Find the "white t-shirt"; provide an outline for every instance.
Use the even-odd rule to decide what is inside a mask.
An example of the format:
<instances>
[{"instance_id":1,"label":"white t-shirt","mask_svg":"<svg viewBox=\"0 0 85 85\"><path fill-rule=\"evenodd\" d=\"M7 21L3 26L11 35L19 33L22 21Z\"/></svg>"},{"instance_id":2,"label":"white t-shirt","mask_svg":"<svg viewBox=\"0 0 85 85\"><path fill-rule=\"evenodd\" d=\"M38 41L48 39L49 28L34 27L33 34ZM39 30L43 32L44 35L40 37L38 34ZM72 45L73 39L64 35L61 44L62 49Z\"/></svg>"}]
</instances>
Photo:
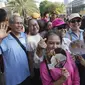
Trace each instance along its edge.
<instances>
[{"instance_id":1,"label":"white t-shirt","mask_svg":"<svg viewBox=\"0 0 85 85\"><path fill-rule=\"evenodd\" d=\"M71 52L69 48L69 46L71 42L71 40L67 38L63 38L62 43L62 48L66 51L67 51L71 53Z\"/></svg>"},{"instance_id":2,"label":"white t-shirt","mask_svg":"<svg viewBox=\"0 0 85 85\"><path fill-rule=\"evenodd\" d=\"M27 43L28 51L32 51L36 50L37 46L39 42L42 38L39 33L35 35L27 35Z\"/></svg>"},{"instance_id":3,"label":"white t-shirt","mask_svg":"<svg viewBox=\"0 0 85 85\"><path fill-rule=\"evenodd\" d=\"M35 55L36 49L38 45L39 42L42 38L39 33L35 35L28 35L27 38L27 46L28 50L27 48L28 51L33 51L34 55L33 59L34 61L34 68L39 68L40 63L43 59L38 57Z\"/></svg>"}]
</instances>

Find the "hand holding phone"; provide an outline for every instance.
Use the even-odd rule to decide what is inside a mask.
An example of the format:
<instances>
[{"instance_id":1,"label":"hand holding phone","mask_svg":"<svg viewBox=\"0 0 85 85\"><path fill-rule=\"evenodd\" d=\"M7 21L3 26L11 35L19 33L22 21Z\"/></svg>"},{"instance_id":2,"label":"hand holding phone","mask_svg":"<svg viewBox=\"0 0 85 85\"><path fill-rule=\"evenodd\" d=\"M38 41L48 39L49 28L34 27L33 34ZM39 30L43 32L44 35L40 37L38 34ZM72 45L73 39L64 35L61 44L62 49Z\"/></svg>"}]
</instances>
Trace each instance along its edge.
<instances>
[{"instance_id":1,"label":"hand holding phone","mask_svg":"<svg viewBox=\"0 0 85 85\"><path fill-rule=\"evenodd\" d=\"M67 69L65 68L61 68L61 70L62 76L63 76L67 79L70 75Z\"/></svg>"}]
</instances>

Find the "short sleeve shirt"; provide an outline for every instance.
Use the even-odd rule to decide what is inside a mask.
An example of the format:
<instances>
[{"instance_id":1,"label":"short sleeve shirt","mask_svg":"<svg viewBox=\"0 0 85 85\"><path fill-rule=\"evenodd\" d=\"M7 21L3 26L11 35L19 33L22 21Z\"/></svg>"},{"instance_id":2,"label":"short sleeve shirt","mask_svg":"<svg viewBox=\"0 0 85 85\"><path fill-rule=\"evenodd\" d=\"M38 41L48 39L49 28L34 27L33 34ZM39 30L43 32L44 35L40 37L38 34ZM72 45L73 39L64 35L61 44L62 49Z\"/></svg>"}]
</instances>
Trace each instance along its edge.
<instances>
[{"instance_id":1,"label":"short sleeve shirt","mask_svg":"<svg viewBox=\"0 0 85 85\"><path fill-rule=\"evenodd\" d=\"M2 42L0 45L0 47L1 48L2 48L2 52L1 49L0 48L0 50L0 55L3 51L4 68L5 73L6 85L16 85L22 82L29 76L30 76L29 67L27 57L24 51L15 39L9 34ZM21 33L19 39L22 44L26 47L26 35L23 33Z\"/></svg>"},{"instance_id":2,"label":"short sleeve shirt","mask_svg":"<svg viewBox=\"0 0 85 85\"><path fill-rule=\"evenodd\" d=\"M79 40L83 40L83 30L80 29L79 31L80 33L79 37L70 29L66 34L66 36L65 37L70 39L72 41Z\"/></svg>"}]
</instances>

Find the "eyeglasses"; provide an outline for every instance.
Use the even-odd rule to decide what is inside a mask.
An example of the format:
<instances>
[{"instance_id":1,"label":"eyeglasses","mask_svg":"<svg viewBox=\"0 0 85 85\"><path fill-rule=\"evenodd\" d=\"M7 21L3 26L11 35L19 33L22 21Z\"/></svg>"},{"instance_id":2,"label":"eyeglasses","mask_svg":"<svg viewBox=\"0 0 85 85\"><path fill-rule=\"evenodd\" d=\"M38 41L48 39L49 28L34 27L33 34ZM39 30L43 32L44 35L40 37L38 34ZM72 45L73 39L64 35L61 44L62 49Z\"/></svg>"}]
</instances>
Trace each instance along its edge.
<instances>
[{"instance_id":1,"label":"eyeglasses","mask_svg":"<svg viewBox=\"0 0 85 85\"><path fill-rule=\"evenodd\" d=\"M23 22L14 22L14 24L23 24Z\"/></svg>"},{"instance_id":2,"label":"eyeglasses","mask_svg":"<svg viewBox=\"0 0 85 85\"><path fill-rule=\"evenodd\" d=\"M66 29L66 24L62 25L61 25L57 27L58 30L64 28L62 29Z\"/></svg>"},{"instance_id":3,"label":"eyeglasses","mask_svg":"<svg viewBox=\"0 0 85 85\"><path fill-rule=\"evenodd\" d=\"M75 19L69 21L72 23L79 22L77 23L81 22L81 19L80 19L73 20Z\"/></svg>"}]
</instances>

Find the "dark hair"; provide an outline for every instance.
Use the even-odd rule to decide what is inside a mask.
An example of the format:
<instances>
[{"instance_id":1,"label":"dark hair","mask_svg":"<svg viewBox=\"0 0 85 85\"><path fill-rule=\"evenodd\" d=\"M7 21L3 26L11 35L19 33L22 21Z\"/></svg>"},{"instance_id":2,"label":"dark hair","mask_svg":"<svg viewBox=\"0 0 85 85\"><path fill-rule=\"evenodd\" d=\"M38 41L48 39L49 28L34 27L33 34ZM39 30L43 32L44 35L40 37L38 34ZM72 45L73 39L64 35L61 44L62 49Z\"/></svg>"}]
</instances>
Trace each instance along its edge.
<instances>
[{"instance_id":1,"label":"dark hair","mask_svg":"<svg viewBox=\"0 0 85 85\"><path fill-rule=\"evenodd\" d=\"M51 16L57 15L56 16L58 15L56 13L52 13Z\"/></svg>"},{"instance_id":2,"label":"dark hair","mask_svg":"<svg viewBox=\"0 0 85 85\"><path fill-rule=\"evenodd\" d=\"M29 24L31 20L35 20L32 18L28 20L28 26L29 28Z\"/></svg>"},{"instance_id":3,"label":"dark hair","mask_svg":"<svg viewBox=\"0 0 85 85\"><path fill-rule=\"evenodd\" d=\"M28 25L26 29L26 32L28 35L29 31L29 25L31 21L32 20L36 20L36 21L38 20L32 18L28 20L28 24L26 25Z\"/></svg>"},{"instance_id":4,"label":"dark hair","mask_svg":"<svg viewBox=\"0 0 85 85\"><path fill-rule=\"evenodd\" d=\"M80 28L84 30L85 26L85 16L82 20Z\"/></svg>"},{"instance_id":5,"label":"dark hair","mask_svg":"<svg viewBox=\"0 0 85 85\"><path fill-rule=\"evenodd\" d=\"M44 38L46 38L48 41L48 37L52 35L56 35L59 36L61 42L62 44L62 36L60 32L59 31L52 30L48 31L48 34L47 32Z\"/></svg>"},{"instance_id":6,"label":"dark hair","mask_svg":"<svg viewBox=\"0 0 85 85\"><path fill-rule=\"evenodd\" d=\"M43 13L43 16L46 16L46 14L50 13L47 11Z\"/></svg>"},{"instance_id":7,"label":"dark hair","mask_svg":"<svg viewBox=\"0 0 85 85\"><path fill-rule=\"evenodd\" d=\"M39 32L45 31L46 29L45 30L46 26L46 22L43 20L37 20L38 23L40 28Z\"/></svg>"},{"instance_id":8,"label":"dark hair","mask_svg":"<svg viewBox=\"0 0 85 85\"><path fill-rule=\"evenodd\" d=\"M7 16L7 13L4 9L0 9L0 22L1 22L5 21Z\"/></svg>"},{"instance_id":9,"label":"dark hair","mask_svg":"<svg viewBox=\"0 0 85 85\"><path fill-rule=\"evenodd\" d=\"M26 33L28 34L29 32L29 24L32 19L32 18L28 20L27 21L27 26L25 32Z\"/></svg>"},{"instance_id":10,"label":"dark hair","mask_svg":"<svg viewBox=\"0 0 85 85\"><path fill-rule=\"evenodd\" d=\"M52 21L48 21L47 23L46 21L46 27L47 27L49 22L50 22Z\"/></svg>"},{"instance_id":11,"label":"dark hair","mask_svg":"<svg viewBox=\"0 0 85 85\"><path fill-rule=\"evenodd\" d=\"M51 23L53 22L50 21L46 22L45 30L48 31L47 26L48 28L48 23L51 22Z\"/></svg>"}]
</instances>

